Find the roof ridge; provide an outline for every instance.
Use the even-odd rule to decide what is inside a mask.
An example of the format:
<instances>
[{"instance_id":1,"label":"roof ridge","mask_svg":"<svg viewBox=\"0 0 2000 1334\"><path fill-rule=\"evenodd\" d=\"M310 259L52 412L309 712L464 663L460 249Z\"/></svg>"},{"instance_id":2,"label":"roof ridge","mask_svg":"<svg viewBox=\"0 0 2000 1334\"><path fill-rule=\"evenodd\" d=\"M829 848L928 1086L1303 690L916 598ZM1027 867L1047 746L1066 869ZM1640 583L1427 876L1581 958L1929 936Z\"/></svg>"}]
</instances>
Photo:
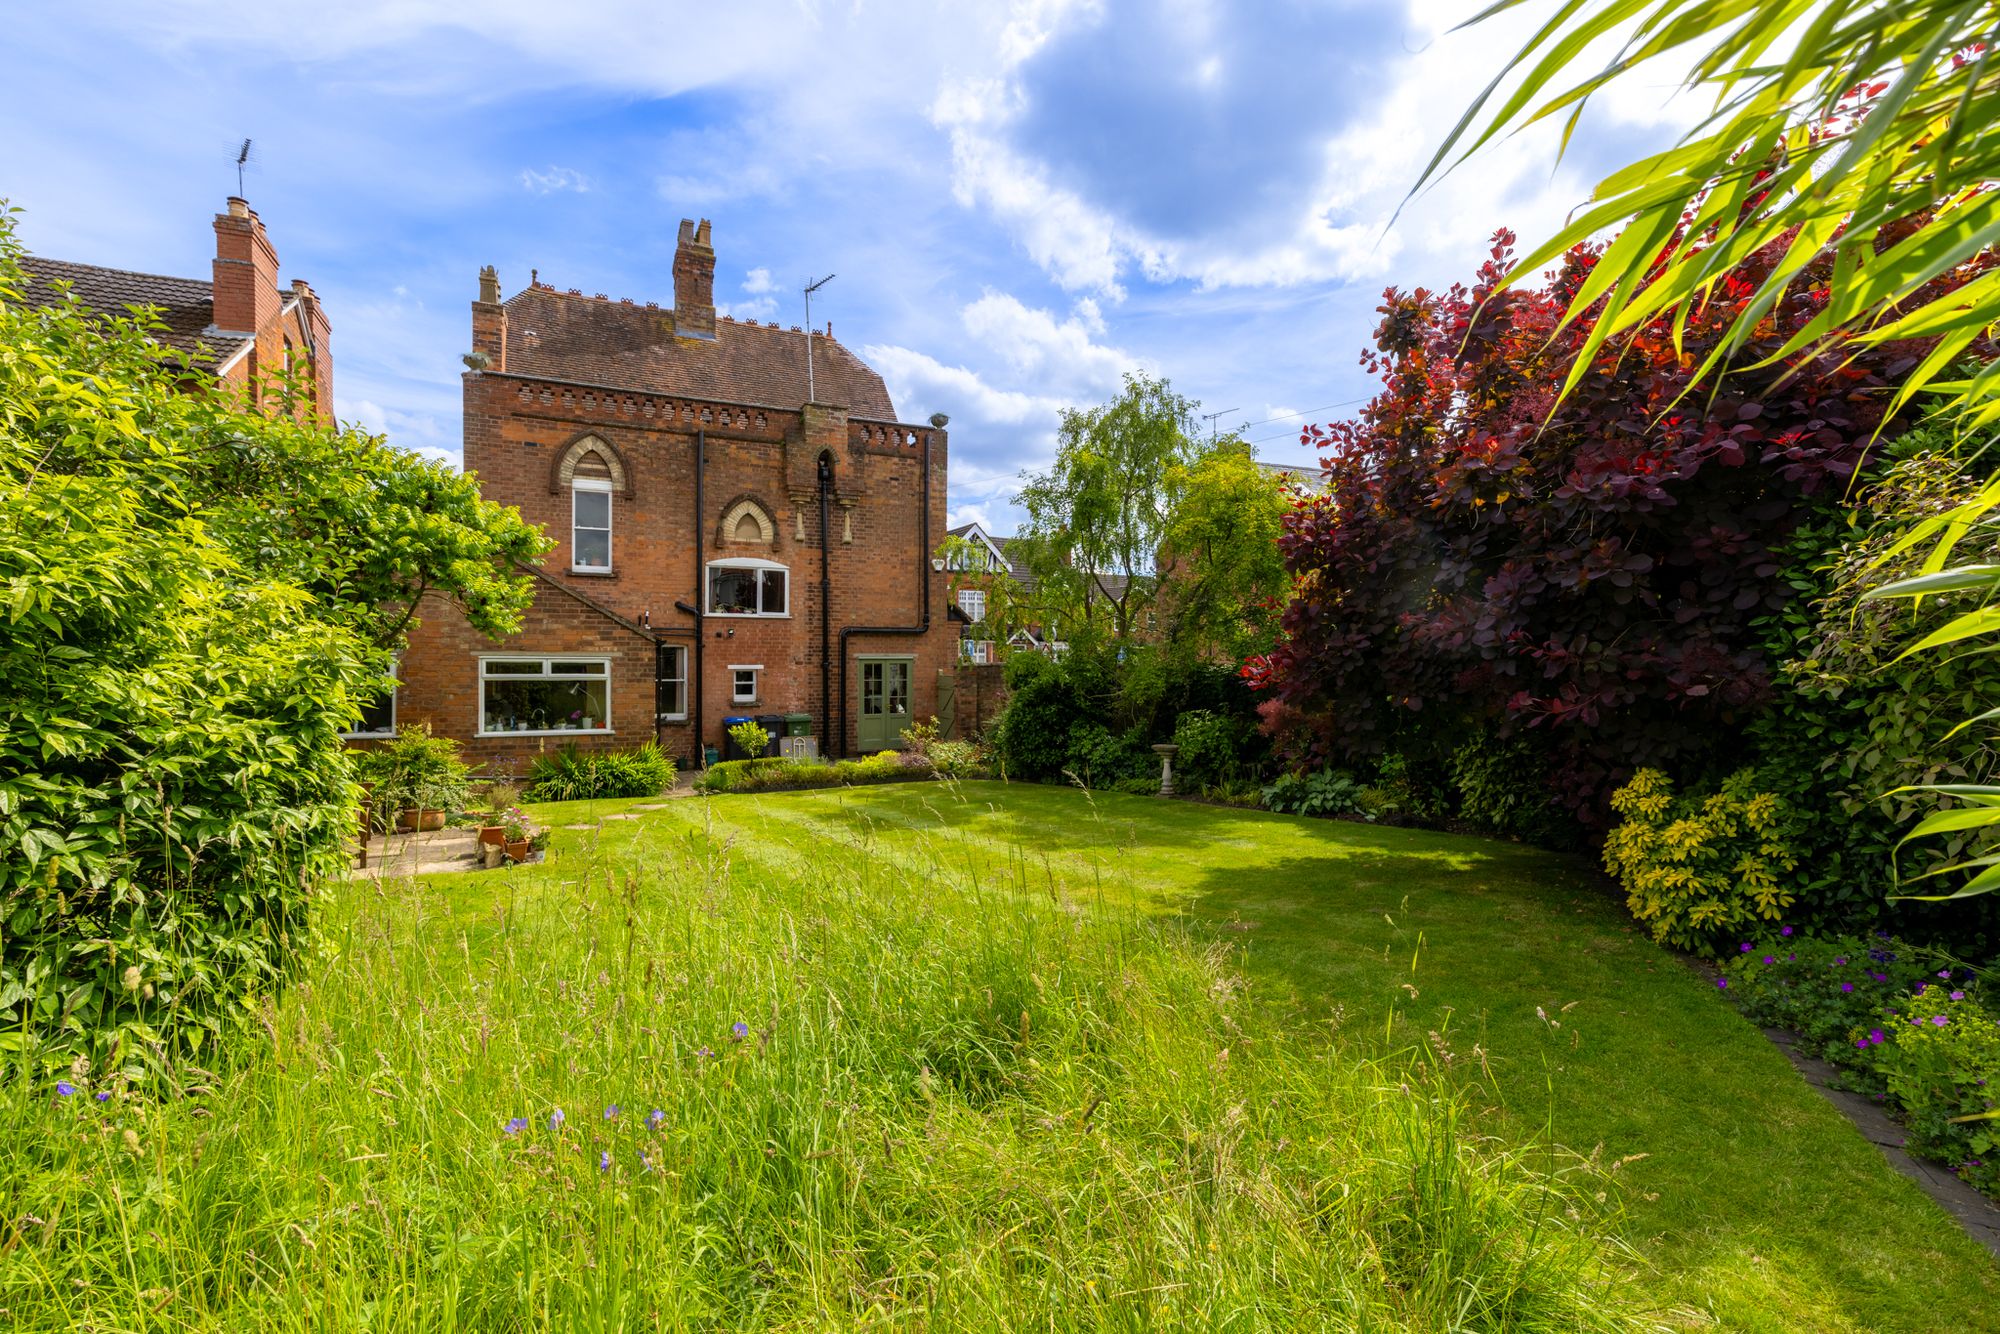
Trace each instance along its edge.
<instances>
[{"instance_id":1,"label":"roof ridge","mask_svg":"<svg viewBox=\"0 0 2000 1334\"><path fill-rule=\"evenodd\" d=\"M193 278L61 259L31 254L22 254L19 266L33 274L32 266L37 263L59 265L117 275L191 284L203 287L212 293L213 279Z\"/></svg>"}]
</instances>

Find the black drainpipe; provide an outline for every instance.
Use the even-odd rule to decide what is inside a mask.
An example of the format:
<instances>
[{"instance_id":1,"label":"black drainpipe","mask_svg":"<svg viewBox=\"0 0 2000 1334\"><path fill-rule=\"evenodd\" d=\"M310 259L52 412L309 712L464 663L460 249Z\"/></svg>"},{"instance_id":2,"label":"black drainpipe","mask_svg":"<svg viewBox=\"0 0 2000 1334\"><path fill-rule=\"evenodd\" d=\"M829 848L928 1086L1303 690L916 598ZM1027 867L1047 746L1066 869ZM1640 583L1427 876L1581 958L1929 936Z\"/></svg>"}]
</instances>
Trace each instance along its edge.
<instances>
[{"instance_id":1,"label":"black drainpipe","mask_svg":"<svg viewBox=\"0 0 2000 1334\"><path fill-rule=\"evenodd\" d=\"M820 588L821 630L821 697L820 726L824 729L831 725L831 618L833 613L830 571L830 513L829 502L833 476L833 464L829 454L822 452L818 461L818 504L819 538L822 550ZM844 731L842 738L828 750L837 754L844 745Z\"/></svg>"},{"instance_id":2,"label":"black drainpipe","mask_svg":"<svg viewBox=\"0 0 2000 1334\"><path fill-rule=\"evenodd\" d=\"M928 520L928 506L931 477L931 455L930 436L926 433L922 443L916 568L920 619L914 626L848 627L841 630L840 655L840 728L837 738L839 754L845 756L848 716L848 689L849 637L856 635L883 636L922 636L930 629L929 574L930 550ZM916 682L911 681L913 699Z\"/></svg>"},{"instance_id":3,"label":"black drainpipe","mask_svg":"<svg viewBox=\"0 0 2000 1334\"><path fill-rule=\"evenodd\" d=\"M697 605L691 606L683 601L676 601L676 608L692 616L695 624L695 643L692 666L693 680L692 716L695 745L694 762L699 766L705 755L705 735L703 705L704 656L706 637L704 611L706 601L705 584L705 515L703 495L705 467L705 428L698 427L696 433L696 452L693 495L695 599Z\"/></svg>"}]
</instances>

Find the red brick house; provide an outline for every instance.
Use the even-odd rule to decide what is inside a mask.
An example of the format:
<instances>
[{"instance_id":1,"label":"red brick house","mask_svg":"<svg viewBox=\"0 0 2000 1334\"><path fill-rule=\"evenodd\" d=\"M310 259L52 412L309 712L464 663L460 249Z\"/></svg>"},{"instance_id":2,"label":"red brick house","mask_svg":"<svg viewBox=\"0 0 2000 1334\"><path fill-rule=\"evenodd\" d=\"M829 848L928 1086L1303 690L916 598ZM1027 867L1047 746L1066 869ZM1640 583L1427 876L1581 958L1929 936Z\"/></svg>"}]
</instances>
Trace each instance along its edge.
<instances>
[{"instance_id":1,"label":"red brick house","mask_svg":"<svg viewBox=\"0 0 2000 1334\"><path fill-rule=\"evenodd\" d=\"M164 327L155 335L186 373L189 385L219 383L242 395L249 406L267 406L274 376L289 365L302 382L305 410L330 422L333 402L329 320L306 281L294 278L288 288L279 286L279 259L260 218L241 197L229 197L225 212L214 216L215 253L209 278L177 278L26 255L20 261L27 279L22 298L29 306L51 306L68 294L89 309L109 315L127 315L136 307L153 307Z\"/></svg>"},{"instance_id":2,"label":"red brick house","mask_svg":"<svg viewBox=\"0 0 2000 1334\"><path fill-rule=\"evenodd\" d=\"M493 269L482 271L464 387L464 462L487 498L514 506L557 539L522 631L500 643L483 639L441 598L428 605L399 668L400 689L378 728L426 721L494 773L520 772L535 753L562 745L625 748L655 739L689 763L726 742L726 718L806 715L823 753L846 754L898 746L903 728L936 712L958 649L932 547L943 538L947 459L944 423L900 424L882 378L826 331L717 318L710 223L681 223L671 308L532 284L504 300Z\"/></svg>"}]
</instances>

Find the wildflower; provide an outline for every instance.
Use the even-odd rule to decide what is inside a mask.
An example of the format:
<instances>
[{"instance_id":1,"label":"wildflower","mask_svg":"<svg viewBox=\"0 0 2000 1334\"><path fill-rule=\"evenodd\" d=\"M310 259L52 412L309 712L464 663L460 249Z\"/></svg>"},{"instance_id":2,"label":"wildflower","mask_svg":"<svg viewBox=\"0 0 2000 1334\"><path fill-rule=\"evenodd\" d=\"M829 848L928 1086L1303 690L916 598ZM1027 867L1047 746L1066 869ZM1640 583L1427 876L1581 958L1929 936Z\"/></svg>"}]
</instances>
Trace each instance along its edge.
<instances>
[{"instance_id":1,"label":"wildflower","mask_svg":"<svg viewBox=\"0 0 2000 1334\"><path fill-rule=\"evenodd\" d=\"M1955 990L1949 994L1949 998L1953 1001L1962 1001L1965 997L1965 993L1961 990Z\"/></svg>"},{"instance_id":2,"label":"wildflower","mask_svg":"<svg viewBox=\"0 0 2000 1334\"><path fill-rule=\"evenodd\" d=\"M710 1048L704 1045L696 1053L698 1057L705 1058L713 1057L714 1054Z\"/></svg>"},{"instance_id":3,"label":"wildflower","mask_svg":"<svg viewBox=\"0 0 2000 1334\"><path fill-rule=\"evenodd\" d=\"M1771 965L1775 963L1775 959L1772 955L1763 956L1762 963L1766 965Z\"/></svg>"},{"instance_id":4,"label":"wildflower","mask_svg":"<svg viewBox=\"0 0 2000 1334\"><path fill-rule=\"evenodd\" d=\"M1866 1049L1870 1044L1866 1038L1856 1039L1855 1046L1859 1049Z\"/></svg>"},{"instance_id":5,"label":"wildflower","mask_svg":"<svg viewBox=\"0 0 2000 1334\"><path fill-rule=\"evenodd\" d=\"M112 1095L108 1090L102 1090L94 1095L96 1101L100 1103L108 1101Z\"/></svg>"},{"instance_id":6,"label":"wildflower","mask_svg":"<svg viewBox=\"0 0 2000 1334\"><path fill-rule=\"evenodd\" d=\"M1787 961L1796 961L1796 953L1788 953L1787 957Z\"/></svg>"},{"instance_id":7,"label":"wildflower","mask_svg":"<svg viewBox=\"0 0 2000 1334\"><path fill-rule=\"evenodd\" d=\"M1870 975L1875 981L1885 983L1889 980L1886 974L1871 972Z\"/></svg>"},{"instance_id":8,"label":"wildflower","mask_svg":"<svg viewBox=\"0 0 2000 1334\"><path fill-rule=\"evenodd\" d=\"M1951 976L1951 970L1947 968L1940 971L1935 975L1941 979L1949 980Z\"/></svg>"},{"instance_id":9,"label":"wildflower","mask_svg":"<svg viewBox=\"0 0 2000 1334\"><path fill-rule=\"evenodd\" d=\"M523 1130L527 1128L528 1122L525 1117L515 1117L507 1121L503 1128L503 1133L511 1137L519 1135Z\"/></svg>"},{"instance_id":10,"label":"wildflower","mask_svg":"<svg viewBox=\"0 0 2000 1334\"><path fill-rule=\"evenodd\" d=\"M1855 989L1852 983L1843 982L1840 986L1841 993L1850 993Z\"/></svg>"},{"instance_id":11,"label":"wildflower","mask_svg":"<svg viewBox=\"0 0 2000 1334\"><path fill-rule=\"evenodd\" d=\"M601 1151L598 1162L599 1171L608 1171L611 1165L611 1155L609 1150Z\"/></svg>"},{"instance_id":12,"label":"wildflower","mask_svg":"<svg viewBox=\"0 0 2000 1334\"><path fill-rule=\"evenodd\" d=\"M127 1127L122 1136L122 1143L127 1151L136 1154L140 1151L141 1143L136 1130Z\"/></svg>"},{"instance_id":13,"label":"wildflower","mask_svg":"<svg viewBox=\"0 0 2000 1334\"><path fill-rule=\"evenodd\" d=\"M1931 1021L1934 1026L1941 1027L1946 1026L1949 1021L1947 1016L1943 1015L1935 1015Z\"/></svg>"},{"instance_id":14,"label":"wildflower","mask_svg":"<svg viewBox=\"0 0 2000 1334\"><path fill-rule=\"evenodd\" d=\"M620 1112L620 1106L615 1103L606 1107L603 1114L605 1120L612 1120L616 1119Z\"/></svg>"},{"instance_id":15,"label":"wildflower","mask_svg":"<svg viewBox=\"0 0 2000 1334\"><path fill-rule=\"evenodd\" d=\"M1740 947L1740 952L1745 953L1750 953L1752 950L1752 944L1749 942L1743 942Z\"/></svg>"},{"instance_id":16,"label":"wildflower","mask_svg":"<svg viewBox=\"0 0 2000 1334\"><path fill-rule=\"evenodd\" d=\"M1783 937L1790 937L1793 933L1793 928L1788 925L1781 927L1780 934Z\"/></svg>"},{"instance_id":17,"label":"wildflower","mask_svg":"<svg viewBox=\"0 0 2000 1334\"><path fill-rule=\"evenodd\" d=\"M56 1094L61 1097L71 1097L76 1091L75 1087L67 1081L58 1081L55 1087Z\"/></svg>"},{"instance_id":18,"label":"wildflower","mask_svg":"<svg viewBox=\"0 0 2000 1334\"><path fill-rule=\"evenodd\" d=\"M548 1127L551 1132L558 1131L564 1123L566 1118L562 1110L557 1107L548 1118Z\"/></svg>"},{"instance_id":19,"label":"wildflower","mask_svg":"<svg viewBox=\"0 0 2000 1334\"><path fill-rule=\"evenodd\" d=\"M740 1042L747 1036L750 1030L747 1023L739 1020L732 1025L731 1031L732 1041Z\"/></svg>"},{"instance_id":20,"label":"wildflower","mask_svg":"<svg viewBox=\"0 0 2000 1334\"><path fill-rule=\"evenodd\" d=\"M643 1172L649 1173L653 1170L653 1166L649 1157L645 1151L641 1150L638 1155L639 1161Z\"/></svg>"},{"instance_id":21,"label":"wildflower","mask_svg":"<svg viewBox=\"0 0 2000 1334\"><path fill-rule=\"evenodd\" d=\"M142 970L136 965L131 965L124 970L121 979L124 988L128 991L138 991L142 981Z\"/></svg>"},{"instance_id":22,"label":"wildflower","mask_svg":"<svg viewBox=\"0 0 2000 1334\"><path fill-rule=\"evenodd\" d=\"M1832 962L1837 966L1846 966L1848 959L1844 956L1836 956Z\"/></svg>"},{"instance_id":23,"label":"wildflower","mask_svg":"<svg viewBox=\"0 0 2000 1334\"><path fill-rule=\"evenodd\" d=\"M649 1128L657 1131L666 1119L663 1109L655 1108L646 1116L646 1122Z\"/></svg>"},{"instance_id":24,"label":"wildflower","mask_svg":"<svg viewBox=\"0 0 2000 1334\"><path fill-rule=\"evenodd\" d=\"M1718 989L1726 990L1728 985L1727 979L1718 977L1716 983Z\"/></svg>"},{"instance_id":25,"label":"wildflower","mask_svg":"<svg viewBox=\"0 0 2000 1334\"><path fill-rule=\"evenodd\" d=\"M1875 1028L1870 1030L1867 1041L1872 1045L1881 1045L1885 1040L1885 1036L1883 1032L1880 1028Z\"/></svg>"}]
</instances>

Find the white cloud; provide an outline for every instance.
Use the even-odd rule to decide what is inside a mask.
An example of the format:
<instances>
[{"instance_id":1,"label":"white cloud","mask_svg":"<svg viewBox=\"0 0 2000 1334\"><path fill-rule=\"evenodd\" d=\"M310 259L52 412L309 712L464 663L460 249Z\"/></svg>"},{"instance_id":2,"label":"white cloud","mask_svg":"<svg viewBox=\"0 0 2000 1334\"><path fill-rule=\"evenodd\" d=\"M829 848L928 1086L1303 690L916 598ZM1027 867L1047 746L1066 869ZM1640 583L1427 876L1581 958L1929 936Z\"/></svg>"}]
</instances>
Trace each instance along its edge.
<instances>
[{"instance_id":1,"label":"white cloud","mask_svg":"<svg viewBox=\"0 0 2000 1334\"><path fill-rule=\"evenodd\" d=\"M717 313L740 320L769 321L777 312L778 307L775 298L761 297L746 301L716 304Z\"/></svg>"},{"instance_id":2,"label":"white cloud","mask_svg":"<svg viewBox=\"0 0 2000 1334\"><path fill-rule=\"evenodd\" d=\"M769 293L776 290L768 268L758 267L749 271L742 285L744 291L753 294Z\"/></svg>"},{"instance_id":3,"label":"white cloud","mask_svg":"<svg viewBox=\"0 0 2000 1334\"><path fill-rule=\"evenodd\" d=\"M585 193L589 191L589 184L583 174L571 168L552 165L544 171L529 169L521 171L520 179L524 188L534 193L545 195L562 191Z\"/></svg>"}]
</instances>

